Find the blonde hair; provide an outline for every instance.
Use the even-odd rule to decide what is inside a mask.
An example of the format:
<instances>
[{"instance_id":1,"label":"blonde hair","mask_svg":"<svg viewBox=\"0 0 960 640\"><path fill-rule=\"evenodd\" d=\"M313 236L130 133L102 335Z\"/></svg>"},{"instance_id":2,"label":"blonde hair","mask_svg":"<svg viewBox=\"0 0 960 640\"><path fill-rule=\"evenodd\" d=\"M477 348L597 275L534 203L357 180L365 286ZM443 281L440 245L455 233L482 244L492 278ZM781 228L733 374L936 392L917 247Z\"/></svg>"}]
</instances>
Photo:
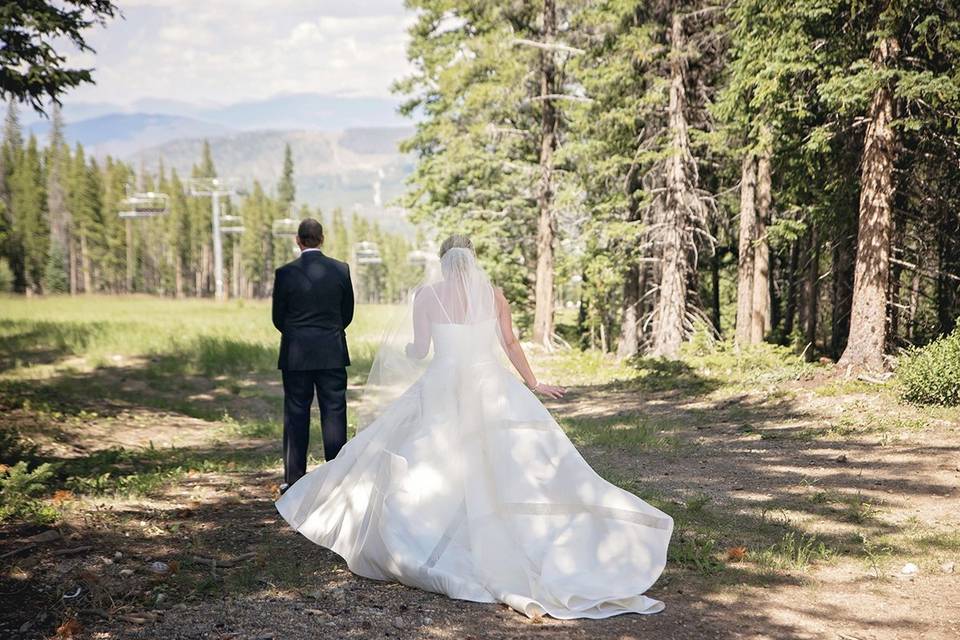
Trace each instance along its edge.
<instances>
[{"instance_id":1,"label":"blonde hair","mask_svg":"<svg viewBox=\"0 0 960 640\"><path fill-rule=\"evenodd\" d=\"M472 242L468 236L460 234L453 234L445 239L441 245L439 255L441 258L450 250L456 248L461 248L468 249L472 252L475 250Z\"/></svg>"}]
</instances>

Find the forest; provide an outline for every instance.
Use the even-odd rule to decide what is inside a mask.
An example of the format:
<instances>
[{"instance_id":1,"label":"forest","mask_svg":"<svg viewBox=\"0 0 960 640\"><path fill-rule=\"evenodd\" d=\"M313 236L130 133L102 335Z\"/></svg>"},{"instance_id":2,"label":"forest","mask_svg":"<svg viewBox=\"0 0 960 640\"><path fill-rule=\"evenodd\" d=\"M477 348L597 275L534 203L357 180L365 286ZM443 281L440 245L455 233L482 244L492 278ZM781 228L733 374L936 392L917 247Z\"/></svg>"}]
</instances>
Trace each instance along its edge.
<instances>
[{"instance_id":1,"label":"forest","mask_svg":"<svg viewBox=\"0 0 960 640\"><path fill-rule=\"evenodd\" d=\"M0 595L0 638L144 638L551 638L555 640L837 638L843 640L956 640L960 605L960 518L956 511L960 472L960 9L958 0L405 0L406 9L380 1L345 3L130 2L121 10L110 0L40 0L0 5L0 99L8 103L0 141ZM563 398L542 397L544 408L576 449L519 470L539 482L581 457L601 478L673 518L665 570L644 592L667 605L660 613L595 620L521 616L508 607L461 600L352 573L337 552L312 543L279 517L287 402L270 311L275 268L296 256L290 229L308 215L324 222L326 253L349 262L359 305L346 332L351 359L346 386L348 439L371 460L377 438L399 441L413 430L357 431L373 397L366 385L380 348L443 238L468 233L485 268L505 293L536 381L564 388ZM409 230L309 201L310 162L289 145L266 146L281 176L234 186L215 134L193 137L187 162L138 165L67 140L74 87L91 82L104 97L119 76L125 98L142 88L110 56L142 51L132 33L153 33L143 64L156 64L164 101L179 98L180 68L168 64L169 34L196 33L216 56L245 61L251 45L225 36L242 15L258 15L278 38L331 24L365 46L339 77L369 74L369 60L406 51L408 64L389 89L411 125L401 148L407 190L389 206L404 209ZM413 436L409 445L453 456L464 442L488 448L492 470L528 451L552 451L540 421L499 420L481 440L469 426L437 440ZM381 472L417 482L378 499L412 506L447 500L449 477L399 456L382 456ZM276 55L294 60L267 70L309 91L325 91L311 39ZM448 380L473 409L503 406L512 394L492 391L471 365ZM87 53L112 29L114 49L86 70L59 54L65 38ZM323 469L323 413L313 412L309 466ZM27 129L26 109L47 110L51 132L40 140ZM219 205L225 278L217 284L213 212ZM554 545L561 574L578 534L572 525ZM612 534L589 551L618 560L627 548ZM569 505L546 502L523 514L567 514ZM247 86L266 93L271 79L251 69ZM221 79L215 61L199 68L212 87ZM394 44L370 36L372 25L396 31ZM459 539L446 527L436 550ZM366 478L344 489L360 496ZM491 479L508 487L516 472Z\"/></svg>"},{"instance_id":2,"label":"forest","mask_svg":"<svg viewBox=\"0 0 960 640\"><path fill-rule=\"evenodd\" d=\"M233 297L267 297L275 267L294 256L291 239L272 236L272 221L284 217L325 216L331 255L352 261L355 242L376 241L383 252L383 264L356 270L363 301L401 301L420 274L405 258L421 241L456 231L470 233L485 265L512 302L519 324L532 340L549 348L563 343L611 352L676 357L682 343L698 331L743 345L767 341L791 346L810 360L824 356L852 368L883 369L887 355L953 331L960 309L960 8L948 1L804 0L786 5L752 0L725 3L547 0L543 3L407 0L415 15L407 54L416 72L394 84L417 128L402 148L418 160L402 203L422 235L416 240L386 233L361 218L295 204L289 149L280 183L269 189L258 183L227 206L246 231L226 238L227 289ZM0 156L0 286L22 293L144 292L174 297L213 295L209 198L190 196L188 179L217 175L208 147L189 178L160 168L132 167L111 157L100 163L65 144L57 110L46 149L21 134L14 102L9 103ZM125 221L116 215L131 185L169 195L170 214L153 219Z\"/></svg>"}]
</instances>

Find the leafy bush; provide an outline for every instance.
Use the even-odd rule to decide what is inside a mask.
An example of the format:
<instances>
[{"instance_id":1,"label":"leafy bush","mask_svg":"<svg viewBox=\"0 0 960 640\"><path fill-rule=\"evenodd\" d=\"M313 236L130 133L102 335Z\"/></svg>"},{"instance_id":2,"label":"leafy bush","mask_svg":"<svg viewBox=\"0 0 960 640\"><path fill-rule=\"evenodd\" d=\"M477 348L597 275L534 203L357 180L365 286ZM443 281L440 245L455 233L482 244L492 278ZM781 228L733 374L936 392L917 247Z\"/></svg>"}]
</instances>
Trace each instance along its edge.
<instances>
[{"instance_id":1,"label":"leafy bush","mask_svg":"<svg viewBox=\"0 0 960 640\"><path fill-rule=\"evenodd\" d=\"M49 524L60 518L57 510L43 502L40 497L47 492L49 483L53 476L53 467L48 463L44 463L31 470L26 462L22 461L12 466L0 466L0 522L15 519L21 519L36 523Z\"/></svg>"},{"instance_id":2,"label":"leafy bush","mask_svg":"<svg viewBox=\"0 0 960 640\"><path fill-rule=\"evenodd\" d=\"M901 395L907 401L922 404L932 404L952 406L960 404L960 325L951 334L942 337L923 347L911 349L898 360L897 374Z\"/></svg>"}]
</instances>

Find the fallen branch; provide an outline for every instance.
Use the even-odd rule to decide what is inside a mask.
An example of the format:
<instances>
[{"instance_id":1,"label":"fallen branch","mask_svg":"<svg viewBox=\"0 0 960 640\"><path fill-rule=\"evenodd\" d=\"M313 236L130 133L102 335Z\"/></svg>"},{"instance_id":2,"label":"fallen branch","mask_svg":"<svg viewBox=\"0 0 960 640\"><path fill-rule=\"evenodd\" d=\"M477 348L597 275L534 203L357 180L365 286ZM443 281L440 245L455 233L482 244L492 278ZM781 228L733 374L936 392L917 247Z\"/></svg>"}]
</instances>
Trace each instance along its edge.
<instances>
[{"instance_id":1,"label":"fallen branch","mask_svg":"<svg viewBox=\"0 0 960 640\"><path fill-rule=\"evenodd\" d=\"M254 552L249 552L232 559L224 560L219 560L197 556L193 556L192 560L197 563L202 564L216 568L217 567L229 568L254 558L258 555Z\"/></svg>"},{"instance_id":2,"label":"fallen branch","mask_svg":"<svg viewBox=\"0 0 960 640\"><path fill-rule=\"evenodd\" d=\"M511 42L515 45L523 45L549 51L562 51L573 54L584 54L585 50L557 42L544 42L521 38L516 38Z\"/></svg>"},{"instance_id":3,"label":"fallen branch","mask_svg":"<svg viewBox=\"0 0 960 640\"><path fill-rule=\"evenodd\" d=\"M873 384L886 384L893 375L893 373L888 372L877 376L866 374L861 374L857 376L857 379L863 381Z\"/></svg>"},{"instance_id":4,"label":"fallen branch","mask_svg":"<svg viewBox=\"0 0 960 640\"><path fill-rule=\"evenodd\" d=\"M135 624L145 624L149 622L155 622L157 619L157 615L149 612L145 612L142 614L124 614L116 616L117 619Z\"/></svg>"},{"instance_id":5,"label":"fallen branch","mask_svg":"<svg viewBox=\"0 0 960 640\"><path fill-rule=\"evenodd\" d=\"M88 608L82 609L78 613L85 614L95 615L105 619L109 619L110 615L108 612L102 609Z\"/></svg>"},{"instance_id":6,"label":"fallen branch","mask_svg":"<svg viewBox=\"0 0 960 640\"><path fill-rule=\"evenodd\" d=\"M22 552L27 551L37 546L38 544L34 543L25 546L5 553L0 555L0 559L4 559Z\"/></svg>"},{"instance_id":7,"label":"fallen branch","mask_svg":"<svg viewBox=\"0 0 960 640\"><path fill-rule=\"evenodd\" d=\"M52 551L52 555L57 556L62 556L71 555L88 551L92 550L94 546L80 546L80 547L60 549Z\"/></svg>"},{"instance_id":8,"label":"fallen branch","mask_svg":"<svg viewBox=\"0 0 960 640\"><path fill-rule=\"evenodd\" d=\"M547 94L530 97L528 101L557 100L566 100L578 102L593 102L592 98L565 94Z\"/></svg>"}]
</instances>

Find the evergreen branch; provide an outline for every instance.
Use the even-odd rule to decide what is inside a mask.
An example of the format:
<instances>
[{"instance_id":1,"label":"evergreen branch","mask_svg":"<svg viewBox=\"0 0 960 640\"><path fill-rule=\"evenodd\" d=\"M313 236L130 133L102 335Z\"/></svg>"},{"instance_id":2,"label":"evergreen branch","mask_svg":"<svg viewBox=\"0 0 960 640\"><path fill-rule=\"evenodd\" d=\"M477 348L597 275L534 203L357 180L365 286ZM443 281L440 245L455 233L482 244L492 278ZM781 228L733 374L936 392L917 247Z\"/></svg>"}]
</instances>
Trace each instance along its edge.
<instances>
[{"instance_id":1,"label":"evergreen branch","mask_svg":"<svg viewBox=\"0 0 960 640\"><path fill-rule=\"evenodd\" d=\"M561 51L578 55L587 53L585 50L567 45L562 43L550 42L543 42L522 38L515 38L512 42L513 45L519 45L528 46L549 51Z\"/></svg>"}]
</instances>

